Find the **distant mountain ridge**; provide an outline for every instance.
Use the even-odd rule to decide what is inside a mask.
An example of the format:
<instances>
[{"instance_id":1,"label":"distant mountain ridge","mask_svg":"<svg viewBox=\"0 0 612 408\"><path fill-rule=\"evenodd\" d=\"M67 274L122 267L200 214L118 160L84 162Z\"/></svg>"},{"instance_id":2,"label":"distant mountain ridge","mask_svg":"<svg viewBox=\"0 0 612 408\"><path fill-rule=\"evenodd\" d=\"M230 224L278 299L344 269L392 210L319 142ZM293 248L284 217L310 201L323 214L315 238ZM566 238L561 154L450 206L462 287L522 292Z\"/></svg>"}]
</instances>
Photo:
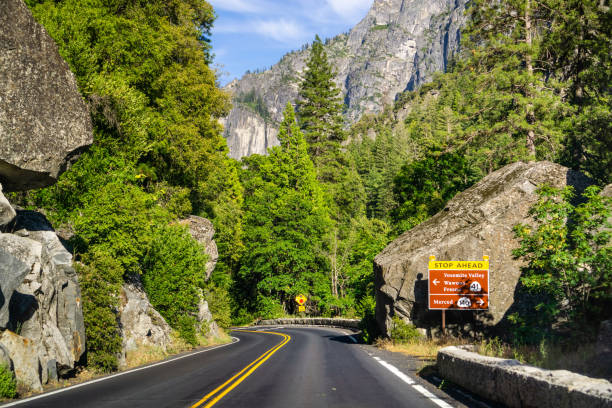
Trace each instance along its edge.
<instances>
[{"instance_id":1,"label":"distant mountain ridge","mask_svg":"<svg viewBox=\"0 0 612 408\"><path fill-rule=\"evenodd\" d=\"M399 93L417 88L421 84L430 80L434 72L445 71L449 60L458 49L460 40L460 31L465 22L465 0L375 0L366 17L347 33L338 35L326 43L325 48L329 59L336 72L336 83L343 92L346 107L345 116L348 124L356 122L364 113L376 113L381 111L385 104L392 103ZM310 50L309 48L289 53L268 70L258 73L249 73L227 85L225 89L232 93L234 107L223 123L231 157L238 159L254 154L265 154L269 147L278 145L277 134L278 123L282 120L282 111L287 102L295 100Z\"/></svg>"}]
</instances>

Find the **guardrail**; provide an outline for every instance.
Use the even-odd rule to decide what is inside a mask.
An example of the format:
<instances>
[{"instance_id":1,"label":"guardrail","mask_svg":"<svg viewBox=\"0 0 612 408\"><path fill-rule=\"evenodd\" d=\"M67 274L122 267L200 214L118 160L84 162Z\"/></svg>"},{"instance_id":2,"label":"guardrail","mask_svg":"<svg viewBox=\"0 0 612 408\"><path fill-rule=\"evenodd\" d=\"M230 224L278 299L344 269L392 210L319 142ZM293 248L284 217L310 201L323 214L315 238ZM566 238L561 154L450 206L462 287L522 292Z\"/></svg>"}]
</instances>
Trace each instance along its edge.
<instances>
[{"instance_id":1,"label":"guardrail","mask_svg":"<svg viewBox=\"0 0 612 408\"><path fill-rule=\"evenodd\" d=\"M281 318L279 319L274 319L262 320L256 323L256 325L298 325L321 326L328 326L355 329L359 329L360 319L325 318Z\"/></svg>"},{"instance_id":2,"label":"guardrail","mask_svg":"<svg viewBox=\"0 0 612 408\"><path fill-rule=\"evenodd\" d=\"M473 346L452 347L441 348L437 356L437 366L439 374L444 378L472 392L490 400L502 403L511 408L533 407L544 408L574 408L578 407L601 408L612 406L612 385L609 381L591 378L564 370L547 370L523 364L515 360L483 356L474 352Z\"/></svg>"}]
</instances>

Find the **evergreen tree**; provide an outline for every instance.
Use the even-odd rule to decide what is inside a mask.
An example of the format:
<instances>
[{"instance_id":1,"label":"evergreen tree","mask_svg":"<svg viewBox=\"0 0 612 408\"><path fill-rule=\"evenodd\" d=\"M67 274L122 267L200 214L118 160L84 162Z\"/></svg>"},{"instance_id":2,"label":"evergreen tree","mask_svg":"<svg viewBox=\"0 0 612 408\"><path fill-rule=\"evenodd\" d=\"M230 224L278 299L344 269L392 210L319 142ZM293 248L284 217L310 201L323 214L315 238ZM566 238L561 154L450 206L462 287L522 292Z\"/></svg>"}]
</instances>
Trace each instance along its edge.
<instances>
[{"instance_id":1,"label":"evergreen tree","mask_svg":"<svg viewBox=\"0 0 612 408\"><path fill-rule=\"evenodd\" d=\"M334 73L328 61L321 39L317 35L312 45L309 59L306 64L307 68L304 79L300 86L299 93L298 108L297 108L300 126L309 144L308 148L315 165L319 168L327 164L338 155L340 148L340 143L344 141L346 137L343 127L341 93L333 81ZM333 171L328 174L323 174L318 177L324 180L328 177L333 177Z\"/></svg>"},{"instance_id":2,"label":"evergreen tree","mask_svg":"<svg viewBox=\"0 0 612 408\"><path fill-rule=\"evenodd\" d=\"M248 168L243 171L243 180L245 188L245 200L244 239L246 248L236 283L236 292L241 298L241 303L263 316L272 316L291 311L295 305L293 299L299 292L309 295L311 312L317 313L325 307L329 292L329 279L325 271L329 268L322 254L321 242L331 226L322 189L317 180L313 164L308 154L306 141L296 122L293 107L288 103L279 131L280 146L270 149L268 156L251 156L244 161Z\"/></svg>"}]
</instances>

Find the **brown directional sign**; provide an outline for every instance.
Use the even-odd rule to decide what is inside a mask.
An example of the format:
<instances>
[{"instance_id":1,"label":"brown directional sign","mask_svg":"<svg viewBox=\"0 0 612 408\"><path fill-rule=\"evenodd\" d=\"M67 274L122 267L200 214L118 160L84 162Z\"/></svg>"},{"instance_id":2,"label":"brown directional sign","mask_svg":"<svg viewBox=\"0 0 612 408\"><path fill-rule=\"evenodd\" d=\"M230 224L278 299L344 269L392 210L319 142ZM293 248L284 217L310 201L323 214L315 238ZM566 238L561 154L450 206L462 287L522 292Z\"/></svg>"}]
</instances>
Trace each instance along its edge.
<instances>
[{"instance_id":1,"label":"brown directional sign","mask_svg":"<svg viewBox=\"0 0 612 408\"><path fill-rule=\"evenodd\" d=\"M429 309L434 310L487 310L489 305L489 259L486 255L482 261L436 261L433 255L429 262Z\"/></svg>"}]
</instances>

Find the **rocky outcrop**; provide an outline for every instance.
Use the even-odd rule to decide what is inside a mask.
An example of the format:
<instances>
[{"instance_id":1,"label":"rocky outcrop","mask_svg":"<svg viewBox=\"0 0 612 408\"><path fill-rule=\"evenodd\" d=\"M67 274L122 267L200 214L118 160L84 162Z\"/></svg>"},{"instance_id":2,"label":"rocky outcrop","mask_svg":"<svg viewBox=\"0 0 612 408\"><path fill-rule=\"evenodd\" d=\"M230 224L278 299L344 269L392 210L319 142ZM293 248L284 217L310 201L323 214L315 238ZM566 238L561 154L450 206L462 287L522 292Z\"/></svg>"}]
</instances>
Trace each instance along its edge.
<instances>
[{"instance_id":1,"label":"rocky outcrop","mask_svg":"<svg viewBox=\"0 0 612 408\"><path fill-rule=\"evenodd\" d=\"M605 380L594 379L564 370L546 370L523 364L517 361L479 355L467 347L448 347L438 351L437 366L439 374L444 378L464 388L489 400L499 402L511 408L574 408L578 407L601 408L612 406L612 384Z\"/></svg>"},{"instance_id":2,"label":"rocky outcrop","mask_svg":"<svg viewBox=\"0 0 612 408\"><path fill-rule=\"evenodd\" d=\"M76 81L67 64L60 56L55 43L43 28L34 19L22 0L3 0L0 16L0 180L6 191L12 191L43 187L54 183L58 176L72 164L83 150L93 142L92 127L87 107L78 91Z\"/></svg>"},{"instance_id":3,"label":"rocky outcrop","mask_svg":"<svg viewBox=\"0 0 612 408\"><path fill-rule=\"evenodd\" d=\"M7 350L11 360L17 381L26 387L30 390L40 392L43 390L40 376L41 368L40 361L38 357L38 352L37 345L33 342L6 329L0 337L0 342L5 350Z\"/></svg>"},{"instance_id":4,"label":"rocky outcrop","mask_svg":"<svg viewBox=\"0 0 612 408\"><path fill-rule=\"evenodd\" d=\"M11 206L9 202L3 194L2 191L2 184L0 184L0 228L8 224L16 217L16 213L12 206Z\"/></svg>"},{"instance_id":5,"label":"rocky outcrop","mask_svg":"<svg viewBox=\"0 0 612 408\"><path fill-rule=\"evenodd\" d=\"M206 266L206 277L209 279L215 267L218 260L218 251L216 243L213 239L215 232L212 222L205 218L191 215L186 219L181 221L181 224L188 226L191 236L202 245L208 257L208 260Z\"/></svg>"},{"instance_id":6,"label":"rocky outcrop","mask_svg":"<svg viewBox=\"0 0 612 408\"><path fill-rule=\"evenodd\" d=\"M201 295L198 307L197 323L200 331L208 337L213 337L217 338L220 337L220 331L218 325L214 319L212 314L209 309L208 302Z\"/></svg>"},{"instance_id":7,"label":"rocky outcrop","mask_svg":"<svg viewBox=\"0 0 612 408\"><path fill-rule=\"evenodd\" d=\"M146 294L139 281L131 283L127 283L122 286L120 313L121 330L123 342L123 352L135 350L141 345L150 346L156 346L165 350L172 340L170 336L171 328L165 320L153 307L150 303Z\"/></svg>"},{"instance_id":8,"label":"rocky outcrop","mask_svg":"<svg viewBox=\"0 0 612 408\"><path fill-rule=\"evenodd\" d=\"M438 260L480 260L485 255L490 255L490 311L447 313L447 324L462 324L462 319L470 319L470 324L464 329L471 332L477 325L481 329L497 325L514 305L521 302L515 296L522 263L513 257L512 250L518 246L512 228L519 223L530 223L529 210L537 200L536 187L544 182L555 187L574 186L579 193L589 184L589 180L581 174L549 162L537 162L527 163L517 162L492 173L467 190L456 195L443 210L428 220L403 234L387 246L374 260L376 295L376 319L383 333L388 334L392 317L396 315L421 327L431 328L440 326L440 313L429 312L427 302L428 257L434 254Z\"/></svg>"},{"instance_id":9,"label":"rocky outcrop","mask_svg":"<svg viewBox=\"0 0 612 408\"><path fill-rule=\"evenodd\" d=\"M46 383L50 371L52 377L70 372L85 353L85 332L80 291L77 275L72 266L72 255L65 249L47 220L42 214L31 211L19 211L11 234L0 234L0 246L26 266L27 273L11 296L9 308L10 316L6 326L34 344L41 367L41 380Z\"/></svg>"},{"instance_id":10,"label":"rocky outcrop","mask_svg":"<svg viewBox=\"0 0 612 408\"><path fill-rule=\"evenodd\" d=\"M465 0L440 0L418 1L396 0L375 0L366 17L349 32L331 39L325 46L330 61L336 72L335 82L343 92L346 109L345 116L348 123L354 123L363 113L379 113L385 104L392 103L400 92L414 89L431 78L434 72L446 70L448 61L459 47L460 29L465 23ZM231 156L238 159L249 154L265 154L268 147L278 145L276 137L277 125L282 119L282 112L287 103L296 99L299 84L302 78L309 52L308 48L285 55L272 69L260 73L249 73L225 87L233 94L234 108L225 121L225 132Z\"/></svg>"}]
</instances>

